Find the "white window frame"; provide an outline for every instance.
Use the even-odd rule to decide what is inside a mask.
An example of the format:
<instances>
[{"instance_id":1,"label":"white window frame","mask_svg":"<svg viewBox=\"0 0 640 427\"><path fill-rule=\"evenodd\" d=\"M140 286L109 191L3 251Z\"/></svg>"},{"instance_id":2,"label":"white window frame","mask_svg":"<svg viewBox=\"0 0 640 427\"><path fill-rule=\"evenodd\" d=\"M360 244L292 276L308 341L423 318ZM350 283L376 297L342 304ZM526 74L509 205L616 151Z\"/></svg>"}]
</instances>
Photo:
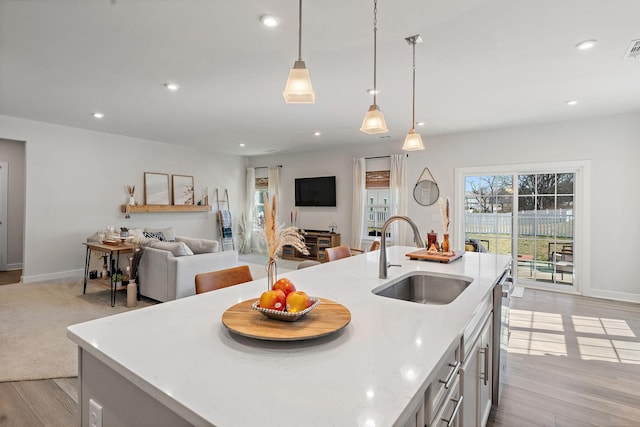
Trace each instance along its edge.
<instances>
[{"instance_id":1,"label":"white window frame","mask_svg":"<svg viewBox=\"0 0 640 427\"><path fill-rule=\"evenodd\" d=\"M540 289L556 290L568 293L574 293L586 296L591 296L590 262L591 220L591 161L587 160L568 161L507 165L455 168L454 190L455 198L455 218L464 218L465 177L471 175L511 175L557 173L575 173L574 193L575 197L574 251L575 269L575 277L574 284L570 289L566 289L566 285L551 285L539 286ZM455 228L455 247L464 247L464 226L463 221L456 221ZM514 197L518 197L517 186L514 184ZM517 212L514 212L514 219L517 225ZM534 285L527 284L527 287L538 288ZM514 239L517 248L517 234ZM513 265L517 265L517 261L512 261ZM511 256L517 256L517 252Z\"/></svg>"}]
</instances>

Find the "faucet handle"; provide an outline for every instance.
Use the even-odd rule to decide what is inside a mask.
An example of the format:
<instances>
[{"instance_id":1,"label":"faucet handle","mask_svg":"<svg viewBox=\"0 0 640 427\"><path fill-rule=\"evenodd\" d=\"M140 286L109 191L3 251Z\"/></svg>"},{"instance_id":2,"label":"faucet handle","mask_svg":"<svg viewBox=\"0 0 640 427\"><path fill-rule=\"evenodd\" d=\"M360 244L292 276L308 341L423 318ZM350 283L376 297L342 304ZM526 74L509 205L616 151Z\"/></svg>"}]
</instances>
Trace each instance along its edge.
<instances>
[{"instance_id":1,"label":"faucet handle","mask_svg":"<svg viewBox=\"0 0 640 427\"><path fill-rule=\"evenodd\" d=\"M387 262L387 268L390 267L402 267L402 265L398 264L393 264L389 262L388 264Z\"/></svg>"}]
</instances>

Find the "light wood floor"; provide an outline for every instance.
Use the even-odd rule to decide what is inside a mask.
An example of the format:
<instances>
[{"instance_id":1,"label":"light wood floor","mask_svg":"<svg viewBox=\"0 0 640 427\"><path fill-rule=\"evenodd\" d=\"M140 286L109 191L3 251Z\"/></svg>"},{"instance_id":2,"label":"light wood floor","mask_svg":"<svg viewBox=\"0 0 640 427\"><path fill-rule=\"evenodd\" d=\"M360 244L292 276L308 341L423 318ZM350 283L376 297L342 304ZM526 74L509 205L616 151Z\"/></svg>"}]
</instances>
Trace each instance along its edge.
<instances>
[{"instance_id":1,"label":"light wood floor","mask_svg":"<svg viewBox=\"0 0 640 427\"><path fill-rule=\"evenodd\" d=\"M499 408L492 412L488 426L640 426L640 305L526 289L523 298L513 298L511 305L511 333L506 381Z\"/></svg>"},{"instance_id":2,"label":"light wood floor","mask_svg":"<svg viewBox=\"0 0 640 427\"><path fill-rule=\"evenodd\" d=\"M71 378L49 379L43 380L0 383L0 426L15 427L66 427L78 425L77 384L77 377Z\"/></svg>"},{"instance_id":3,"label":"light wood floor","mask_svg":"<svg viewBox=\"0 0 640 427\"><path fill-rule=\"evenodd\" d=\"M499 409L492 411L488 425L517 427L538 426L640 426L640 309L640 305L586 298L527 289L523 298L514 298L512 302L511 320L512 330L508 360L508 374ZM77 424L77 378L0 383L0 426L72 426Z\"/></svg>"}]
</instances>

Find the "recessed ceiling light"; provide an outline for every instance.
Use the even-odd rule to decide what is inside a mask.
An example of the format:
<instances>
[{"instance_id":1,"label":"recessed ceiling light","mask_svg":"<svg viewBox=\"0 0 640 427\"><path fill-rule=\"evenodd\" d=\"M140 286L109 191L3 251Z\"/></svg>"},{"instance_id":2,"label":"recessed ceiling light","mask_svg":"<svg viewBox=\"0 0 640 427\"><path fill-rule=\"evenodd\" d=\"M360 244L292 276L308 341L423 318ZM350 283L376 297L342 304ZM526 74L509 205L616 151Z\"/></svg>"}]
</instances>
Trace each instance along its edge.
<instances>
[{"instance_id":1,"label":"recessed ceiling light","mask_svg":"<svg viewBox=\"0 0 640 427\"><path fill-rule=\"evenodd\" d=\"M99 112L96 112L92 113L92 116L97 119L102 119L104 116L104 114Z\"/></svg>"},{"instance_id":2,"label":"recessed ceiling light","mask_svg":"<svg viewBox=\"0 0 640 427\"><path fill-rule=\"evenodd\" d=\"M260 18L261 23L265 26L268 27L275 27L279 25L280 21L278 18L272 15L262 15Z\"/></svg>"},{"instance_id":3,"label":"recessed ceiling light","mask_svg":"<svg viewBox=\"0 0 640 427\"><path fill-rule=\"evenodd\" d=\"M245 147L245 143L240 143L239 146L241 147Z\"/></svg>"},{"instance_id":4,"label":"recessed ceiling light","mask_svg":"<svg viewBox=\"0 0 640 427\"><path fill-rule=\"evenodd\" d=\"M313 132L313 135L316 136L320 136L321 134L321 132L320 131L317 131Z\"/></svg>"},{"instance_id":5,"label":"recessed ceiling light","mask_svg":"<svg viewBox=\"0 0 640 427\"><path fill-rule=\"evenodd\" d=\"M167 89L171 91L175 91L179 90L180 86L178 84L172 83L165 83L164 85Z\"/></svg>"},{"instance_id":6,"label":"recessed ceiling light","mask_svg":"<svg viewBox=\"0 0 640 427\"><path fill-rule=\"evenodd\" d=\"M591 49L597 44L597 40L591 39L590 40L586 40L581 42L576 45L577 50L587 50Z\"/></svg>"},{"instance_id":7,"label":"recessed ceiling light","mask_svg":"<svg viewBox=\"0 0 640 427\"><path fill-rule=\"evenodd\" d=\"M367 91L368 94L372 95L377 94L375 95L379 94L379 90L369 89Z\"/></svg>"},{"instance_id":8,"label":"recessed ceiling light","mask_svg":"<svg viewBox=\"0 0 640 427\"><path fill-rule=\"evenodd\" d=\"M578 102L577 100L568 100L570 101L566 101L566 105L571 106L573 106L579 103Z\"/></svg>"},{"instance_id":9,"label":"recessed ceiling light","mask_svg":"<svg viewBox=\"0 0 640 427\"><path fill-rule=\"evenodd\" d=\"M417 122L417 124L416 122L417 126L424 126L425 124L425 122Z\"/></svg>"}]
</instances>

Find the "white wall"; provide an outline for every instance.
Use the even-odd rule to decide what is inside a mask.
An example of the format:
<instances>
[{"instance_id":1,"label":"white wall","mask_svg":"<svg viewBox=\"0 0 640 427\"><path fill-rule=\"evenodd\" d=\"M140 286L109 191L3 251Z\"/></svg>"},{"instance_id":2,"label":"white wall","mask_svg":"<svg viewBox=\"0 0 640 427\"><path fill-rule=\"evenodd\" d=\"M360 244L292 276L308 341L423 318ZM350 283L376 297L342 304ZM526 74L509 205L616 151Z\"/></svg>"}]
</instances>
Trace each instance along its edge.
<instances>
[{"instance_id":1,"label":"white wall","mask_svg":"<svg viewBox=\"0 0 640 427\"><path fill-rule=\"evenodd\" d=\"M581 160L591 160L591 197L592 201L590 238L591 250L591 295L640 302L640 289L634 264L640 257L640 221L640 181L637 176L638 161L640 157L640 113L622 115L451 135L424 139L426 151L410 153L408 158L410 191L424 167L428 166L439 185L441 196L454 198L454 169L460 167L466 167ZM402 140L389 143L372 142L371 146L325 149L312 152L250 158L250 165L282 164L282 179L283 205L289 209L293 204L293 178L301 176L337 175L338 184L338 207L332 210L313 208L301 209L300 227L327 229L328 222L337 222L344 243L350 241L351 185L351 159L360 156L368 157L401 152ZM409 216L416 221L423 237L430 228L441 229L438 204L427 207L420 206L411 199L409 205Z\"/></svg>"},{"instance_id":2,"label":"white wall","mask_svg":"<svg viewBox=\"0 0 640 427\"><path fill-rule=\"evenodd\" d=\"M2 139L0 139L0 161L8 162L7 215L7 246L6 261L8 270L19 269L22 267L23 253L24 207L25 203L25 149L24 142Z\"/></svg>"},{"instance_id":3,"label":"white wall","mask_svg":"<svg viewBox=\"0 0 640 427\"><path fill-rule=\"evenodd\" d=\"M132 219L126 220L119 207L127 201L126 184L136 185L135 199L143 204L143 172L194 175L196 197L201 196L202 186L208 186L211 193L217 187L221 189L228 188L231 201L231 211L240 210L243 204L245 160L241 157L207 152L152 141L8 117L0 115L0 138L26 141L26 211L23 280L29 282L78 275L84 267L84 242L88 236L108 225L134 227L158 227L173 226L178 235L217 238L217 226L214 213L158 213L132 214ZM210 203L215 205L214 197L210 196Z\"/></svg>"},{"instance_id":4,"label":"white wall","mask_svg":"<svg viewBox=\"0 0 640 427\"><path fill-rule=\"evenodd\" d=\"M203 185L229 189L233 210L239 211L242 204L245 161L241 157L209 153L156 142L0 116L0 138L26 141L26 212L24 273L26 282L79 273L83 266L84 252L81 244L88 235L109 224L135 226L174 226L178 234L213 238L217 235L214 214L136 214L126 222L118 208L126 199L125 184L136 184L136 198L141 201L144 171L194 175L197 195ZM639 181L635 172L640 154L640 113L453 135L425 139L426 151L410 153L408 178L411 188L425 165L429 167L440 187L441 195L453 198L454 168L569 160L591 160L591 294L595 296L640 301L640 288L637 284L634 263L640 258ZM327 229L329 223L335 222L344 242L350 242L351 188L352 157L370 157L401 152L401 140L385 143L373 138L371 145L332 148L320 147L318 151L250 158L251 166L283 165L281 172L282 195L281 199L282 221L286 221L294 204L293 181L296 177L337 175L337 208L299 208L298 222L301 227L311 229ZM422 234L440 225L437 206L423 207L410 200L408 213L417 223Z\"/></svg>"}]
</instances>

